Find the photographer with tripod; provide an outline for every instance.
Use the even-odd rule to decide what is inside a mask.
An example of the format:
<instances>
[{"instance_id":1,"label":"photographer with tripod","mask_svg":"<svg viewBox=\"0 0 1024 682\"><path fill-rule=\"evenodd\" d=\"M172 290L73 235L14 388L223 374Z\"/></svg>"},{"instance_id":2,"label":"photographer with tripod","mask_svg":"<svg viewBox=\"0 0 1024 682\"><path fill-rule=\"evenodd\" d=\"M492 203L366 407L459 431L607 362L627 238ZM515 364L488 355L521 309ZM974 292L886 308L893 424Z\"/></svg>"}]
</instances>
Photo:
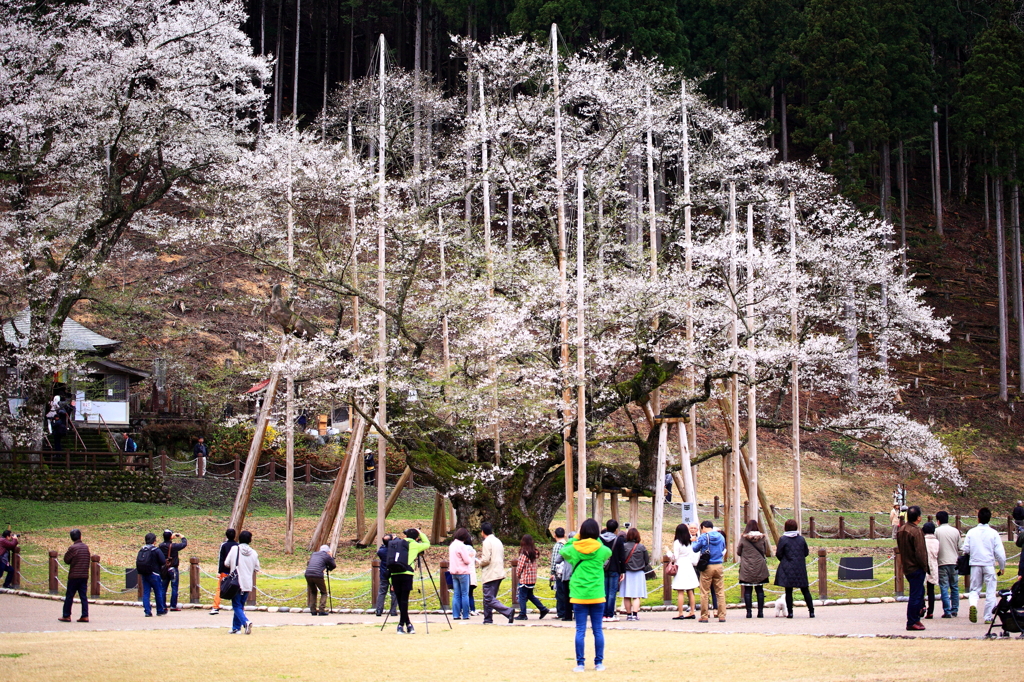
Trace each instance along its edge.
<instances>
[{"instance_id":1,"label":"photographer with tripod","mask_svg":"<svg viewBox=\"0 0 1024 682\"><path fill-rule=\"evenodd\" d=\"M416 634L408 614L408 604L413 585L414 571L413 567L419 555L429 547L429 542L419 530L410 528L405 531L405 539L396 537L388 543L387 558L387 566L389 571L391 584L398 602L400 618L397 630L398 634Z\"/></svg>"},{"instance_id":2,"label":"photographer with tripod","mask_svg":"<svg viewBox=\"0 0 1024 682\"><path fill-rule=\"evenodd\" d=\"M311 615L328 616L327 605L328 592L325 582L325 573L335 569L336 563L330 552L330 546L325 544L320 546L319 551L312 553L304 575L307 585L307 604ZM317 606L317 595L319 591L319 610Z\"/></svg>"}]
</instances>

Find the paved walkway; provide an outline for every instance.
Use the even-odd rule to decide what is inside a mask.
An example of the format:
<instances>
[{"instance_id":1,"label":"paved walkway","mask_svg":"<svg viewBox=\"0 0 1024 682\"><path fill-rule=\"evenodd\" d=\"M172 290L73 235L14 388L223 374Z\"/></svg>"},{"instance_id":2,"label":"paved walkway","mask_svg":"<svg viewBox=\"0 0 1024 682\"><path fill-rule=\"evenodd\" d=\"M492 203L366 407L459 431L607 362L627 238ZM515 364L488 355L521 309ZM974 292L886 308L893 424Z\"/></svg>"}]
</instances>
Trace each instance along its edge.
<instances>
[{"instance_id":1,"label":"paved walkway","mask_svg":"<svg viewBox=\"0 0 1024 682\"><path fill-rule=\"evenodd\" d=\"M705 625L694 620L672 621L675 612L642 612L638 622L605 623L606 629L726 633L793 634L823 636L906 636L952 638L982 638L989 626L969 623L967 601L963 599L958 619L941 619L941 605L935 619L922 621L927 629L919 634L905 631L906 603L894 603L820 606L816 610L816 619L808 618L806 609L797 606L794 619L774 618L774 608L766 608L765 619L746 619L743 609L729 609L726 623L713 618ZM210 615L208 608L183 610L160 617L145 618L140 607L90 604L90 623L63 623L56 620L61 614L61 602L9 594L0 594L0 632L41 632L225 628L231 627L231 610L223 610L217 615ZM324 617L301 613L254 612L247 614L257 628L293 625L325 625L348 624L381 625L385 619L363 614L334 614ZM499 616L492 627L541 627L572 628L575 624L555 620L553 614L541 621L532 613L526 623L519 621L510 626ZM481 627L482 618L478 616L467 622L453 621L454 628ZM431 627L446 627L444 615L430 614ZM424 622L424 615L411 616L418 630ZM80 616L80 606L76 604L71 618L76 619ZM982 612L983 599L979 605L979 618ZM388 619L389 626L397 621Z\"/></svg>"}]
</instances>

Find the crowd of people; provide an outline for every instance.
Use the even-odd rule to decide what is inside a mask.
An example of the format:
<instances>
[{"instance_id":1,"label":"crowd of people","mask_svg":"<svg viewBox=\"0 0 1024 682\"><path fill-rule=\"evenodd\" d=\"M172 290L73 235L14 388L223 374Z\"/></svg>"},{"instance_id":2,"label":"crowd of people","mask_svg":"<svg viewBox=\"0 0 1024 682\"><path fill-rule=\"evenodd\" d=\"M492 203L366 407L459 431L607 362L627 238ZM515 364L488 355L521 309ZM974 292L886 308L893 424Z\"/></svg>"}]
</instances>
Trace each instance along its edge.
<instances>
[{"instance_id":1,"label":"crowd of people","mask_svg":"<svg viewBox=\"0 0 1024 682\"><path fill-rule=\"evenodd\" d=\"M577 534L558 527L548 566L556 619L576 622L576 671L584 670L584 643L588 628L594 636L596 669L603 670L604 644L603 623L618 620L620 595L627 622L640 620L640 607L647 594L647 581L657 576L639 530L608 519L604 529L592 517L582 523ZM920 506L907 506L895 533L900 564L909 586L906 630L920 631L936 611L936 585L944 619L959 616L959 575L970 575L969 620L977 623L980 594L985 593L984 623L992 623L998 598L997 581L1007 565L1001 534L990 525L992 515L988 507L978 510L978 524L963 537L944 510L923 525ZM482 585L482 624L493 625L495 612L509 622L527 619L527 604L534 604L541 620L552 611L535 593L540 555L534 538L528 534L521 537L514 570L518 579L518 613L499 599L501 583L506 579L505 547L488 521L480 525L482 540L478 553L470 530L458 527L448 548L448 576L453 592L452 619L465 621L477 615L475 588ZM720 623L727 619L723 569L729 551L725 536L707 519L697 527L681 523L676 527L667 569L677 596L677 620L698 619L695 591L700 590L699 623L708 623L712 610ZM380 560L380 589L375 599L376 615L382 616L390 593L390 616L398 615L397 631L403 635L416 633L409 616L409 599L419 559L430 545L425 534L412 527L401 534L386 534L376 553ZM167 529L160 544L155 533L148 533L136 559L136 569L143 588L142 606L146 617L154 616L149 597L154 595L156 617L178 610L179 555L188 545L188 539ZM226 580L233 613L230 633L252 633L252 623L245 614L245 604L260 566L250 532L227 529L218 557L218 587L210 614L218 614ZM786 592L774 605L788 618L794 618L794 590L799 589L811 619L815 614L806 566L809 549L794 520L787 520L773 554L778 561L773 584ZM735 547L746 618L759 618L764 618L765 586L771 579L768 563L772 550L756 519L748 521ZM68 566L67 592L60 622L70 622L75 595L81 600L81 622L89 622L88 583L91 554L77 528L63 560ZM308 610L314 615L328 615L329 574L337 565L329 546L324 545L311 555L305 573ZM7 575L3 585L10 586L9 557L19 538L8 530L0 536L0 575ZM1024 533L1018 533L1016 545L1024 548ZM1018 581L1024 574L1024 558L1018 568Z\"/></svg>"}]
</instances>

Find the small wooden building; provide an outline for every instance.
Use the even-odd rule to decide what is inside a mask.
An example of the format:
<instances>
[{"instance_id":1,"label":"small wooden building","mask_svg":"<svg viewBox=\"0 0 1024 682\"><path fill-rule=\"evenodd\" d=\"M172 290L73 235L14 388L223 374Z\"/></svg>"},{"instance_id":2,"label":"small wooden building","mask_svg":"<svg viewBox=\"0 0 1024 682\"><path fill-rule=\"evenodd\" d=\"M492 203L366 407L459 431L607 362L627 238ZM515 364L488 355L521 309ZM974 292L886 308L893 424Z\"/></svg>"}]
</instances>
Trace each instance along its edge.
<instances>
[{"instance_id":1,"label":"small wooden building","mask_svg":"<svg viewBox=\"0 0 1024 682\"><path fill-rule=\"evenodd\" d=\"M121 342L101 335L69 317L63 324L60 349L73 351L84 364L55 374L54 393L76 398L75 421L81 424L120 426L127 426L130 422L129 394L131 385L149 377L150 373L110 360L105 357L118 348ZM1 325L4 338L8 343L22 347L26 345L30 322L29 310L25 309ZM11 398L9 406L13 414L24 401L20 398ZM8 371L17 372L17 368L8 368Z\"/></svg>"}]
</instances>

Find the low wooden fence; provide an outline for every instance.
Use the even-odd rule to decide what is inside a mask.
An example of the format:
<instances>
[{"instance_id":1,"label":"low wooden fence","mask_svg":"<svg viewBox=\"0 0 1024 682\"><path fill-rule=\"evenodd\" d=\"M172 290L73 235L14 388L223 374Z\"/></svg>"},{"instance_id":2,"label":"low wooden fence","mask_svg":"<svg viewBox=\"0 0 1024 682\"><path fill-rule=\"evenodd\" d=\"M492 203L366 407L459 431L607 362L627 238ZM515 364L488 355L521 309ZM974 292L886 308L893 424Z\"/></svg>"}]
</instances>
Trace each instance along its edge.
<instances>
[{"instance_id":1,"label":"low wooden fence","mask_svg":"<svg viewBox=\"0 0 1024 682\"><path fill-rule=\"evenodd\" d=\"M0 450L0 469L26 469L43 467L61 470L150 470L154 468L155 458L152 453L142 452L73 451Z\"/></svg>"}]
</instances>

